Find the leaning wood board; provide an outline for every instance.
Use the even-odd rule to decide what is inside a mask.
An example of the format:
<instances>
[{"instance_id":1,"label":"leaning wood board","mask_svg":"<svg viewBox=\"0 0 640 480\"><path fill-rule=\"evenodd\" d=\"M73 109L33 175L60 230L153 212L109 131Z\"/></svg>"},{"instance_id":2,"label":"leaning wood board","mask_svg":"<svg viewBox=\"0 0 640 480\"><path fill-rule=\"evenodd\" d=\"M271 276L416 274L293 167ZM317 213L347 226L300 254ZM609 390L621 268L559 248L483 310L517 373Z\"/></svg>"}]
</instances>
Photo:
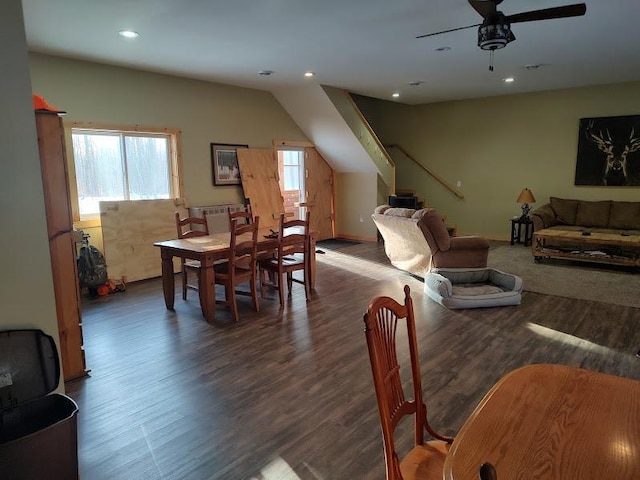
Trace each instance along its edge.
<instances>
[{"instance_id":1,"label":"leaning wood board","mask_svg":"<svg viewBox=\"0 0 640 480\"><path fill-rule=\"evenodd\" d=\"M306 177L305 181L306 197L306 203L310 213L310 227L312 231L318 232L317 240L322 240L334 237L333 220L334 216L333 187L333 171L315 148L305 148L305 161Z\"/></svg>"},{"instance_id":2,"label":"leaning wood board","mask_svg":"<svg viewBox=\"0 0 640 480\"><path fill-rule=\"evenodd\" d=\"M251 210L254 217L259 216L260 228L269 228L278 232L280 214L284 212L284 204L279 185L278 168L277 161L273 149L252 149L237 149L239 167L244 194L251 206Z\"/></svg>"},{"instance_id":3,"label":"leaning wood board","mask_svg":"<svg viewBox=\"0 0 640 480\"><path fill-rule=\"evenodd\" d=\"M86 376L86 367L83 343L76 257L75 246L72 239L72 219L67 164L62 122L58 114L38 112L36 116L36 122L47 224L58 327L60 352L64 381Z\"/></svg>"},{"instance_id":4,"label":"leaning wood board","mask_svg":"<svg viewBox=\"0 0 640 480\"><path fill-rule=\"evenodd\" d=\"M126 201L104 202L100 203L102 229L104 245L104 251L108 274L111 279L124 279L129 282L161 276L161 261L158 249L152 243L177 238L175 219L175 211L180 212L181 218L188 215L183 205L177 206L175 200L143 200L141 201ZM174 271L180 271L180 264L179 259L174 259Z\"/></svg>"}]
</instances>

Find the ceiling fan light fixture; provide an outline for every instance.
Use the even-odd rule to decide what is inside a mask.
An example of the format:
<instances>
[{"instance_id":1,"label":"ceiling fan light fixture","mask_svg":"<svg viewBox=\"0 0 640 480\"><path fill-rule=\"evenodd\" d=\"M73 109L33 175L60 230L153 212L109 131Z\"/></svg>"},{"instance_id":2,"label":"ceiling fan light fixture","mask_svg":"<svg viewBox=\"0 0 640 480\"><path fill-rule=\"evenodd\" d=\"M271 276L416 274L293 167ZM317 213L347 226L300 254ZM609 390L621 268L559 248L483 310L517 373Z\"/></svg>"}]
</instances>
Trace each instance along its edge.
<instances>
[{"instance_id":1,"label":"ceiling fan light fixture","mask_svg":"<svg viewBox=\"0 0 640 480\"><path fill-rule=\"evenodd\" d=\"M499 23L497 24L493 24L481 25L478 30L478 46L483 50L495 50L504 48L509 41L509 37L511 33L510 25L507 23Z\"/></svg>"}]
</instances>

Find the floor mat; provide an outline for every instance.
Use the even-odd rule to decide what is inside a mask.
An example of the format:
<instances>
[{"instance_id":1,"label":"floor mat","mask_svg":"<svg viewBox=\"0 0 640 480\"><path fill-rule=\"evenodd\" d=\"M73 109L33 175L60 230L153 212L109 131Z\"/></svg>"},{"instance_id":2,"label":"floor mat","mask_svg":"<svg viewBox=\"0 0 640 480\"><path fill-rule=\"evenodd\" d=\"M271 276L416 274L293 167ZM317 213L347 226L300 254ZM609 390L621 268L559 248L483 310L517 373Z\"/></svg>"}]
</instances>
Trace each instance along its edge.
<instances>
[{"instance_id":1,"label":"floor mat","mask_svg":"<svg viewBox=\"0 0 640 480\"><path fill-rule=\"evenodd\" d=\"M319 250L325 249L332 250L338 250L355 245L359 245L361 242L354 241L342 239L325 239L327 240L318 241L316 244L316 249Z\"/></svg>"}]
</instances>

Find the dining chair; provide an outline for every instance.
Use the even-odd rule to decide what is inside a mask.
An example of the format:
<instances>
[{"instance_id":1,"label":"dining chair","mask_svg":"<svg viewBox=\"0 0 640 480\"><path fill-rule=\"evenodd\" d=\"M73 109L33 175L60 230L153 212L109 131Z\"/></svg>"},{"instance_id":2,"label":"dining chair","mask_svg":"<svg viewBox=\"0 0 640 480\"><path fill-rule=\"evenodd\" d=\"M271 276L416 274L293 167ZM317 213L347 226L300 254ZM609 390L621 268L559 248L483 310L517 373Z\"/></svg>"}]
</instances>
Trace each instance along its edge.
<instances>
[{"instance_id":1,"label":"dining chair","mask_svg":"<svg viewBox=\"0 0 640 480\"><path fill-rule=\"evenodd\" d=\"M215 275L215 283L225 286L225 300L216 300L216 304L221 304L230 307L234 321L239 321L236 295L246 295L252 297L254 310L259 311L259 307L257 295L257 238L259 226L259 217L255 217L251 223L244 225L238 217L233 220L231 226L229 256L227 261L214 265ZM236 286L249 281L250 287L250 292L236 290Z\"/></svg>"},{"instance_id":2,"label":"dining chair","mask_svg":"<svg viewBox=\"0 0 640 480\"><path fill-rule=\"evenodd\" d=\"M268 258L259 259L261 294L264 298L266 286L276 289L279 293L280 305L284 307L284 292L283 277L286 273L288 293L291 297L292 282L303 284L305 288L305 295L308 300L310 293L310 271L309 264L311 240L309 227L310 213L307 212L304 220L292 220L286 221L284 212L280 216L277 251L275 255ZM303 270L303 281L293 277L293 272ZM269 273L270 280L266 280Z\"/></svg>"},{"instance_id":3,"label":"dining chair","mask_svg":"<svg viewBox=\"0 0 640 480\"><path fill-rule=\"evenodd\" d=\"M240 223L248 224L252 222L253 220L250 204L247 204L244 211L231 212L231 208L227 207L228 218L229 222L229 231L233 230L232 229L234 219L240 219Z\"/></svg>"},{"instance_id":4,"label":"dining chair","mask_svg":"<svg viewBox=\"0 0 640 480\"><path fill-rule=\"evenodd\" d=\"M383 438L387 480L442 480L444 461L453 438L436 433L428 422L426 405L423 400L423 396L413 307L409 285L404 286L405 297L404 306L389 297L383 296L376 297L372 300L364 317L365 331L379 412ZM402 319L406 319L406 331L408 342L411 373L411 389L412 398L407 399L403 388L396 348L396 338ZM394 436L396 427L407 416L414 416L414 447L401 461L398 456ZM435 440L425 441L425 430Z\"/></svg>"},{"instance_id":5,"label":"dining chair","mask_svg":"<svg viewBox=\"0 0 640 480\"><path fill-rule=\"evenodd\" d=\"M190 238L208 235L208 228L206 216L202 217L192 217L180 218L179 212L175 212L175 216L178 239ZM190 289L198 291L199 287L200 268L201 266L199 260L189 260L181 259L182 283L182 294L183 300L187 300L187 290ZM188 271L192 271L198 281L194 284L188 282ZM198 230L193 228L197 225L201 227Z\"/></svg>"}]
</instances>

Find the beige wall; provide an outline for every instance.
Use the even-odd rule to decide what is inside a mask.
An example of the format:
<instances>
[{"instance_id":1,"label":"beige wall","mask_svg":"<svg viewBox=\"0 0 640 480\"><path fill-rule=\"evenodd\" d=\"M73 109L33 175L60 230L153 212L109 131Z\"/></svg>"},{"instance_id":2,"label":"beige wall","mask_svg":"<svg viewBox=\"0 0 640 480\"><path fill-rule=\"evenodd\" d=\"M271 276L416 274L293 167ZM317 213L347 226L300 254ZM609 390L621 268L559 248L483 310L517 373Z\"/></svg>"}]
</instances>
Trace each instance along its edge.
<instances>
[{"instance_id":1,"label":"beige wall","mask_svg":"<svg viewBox=\"0 0 640 480\"><path fill-rule=\"evenodd\" d=\"M176 128L181 129L183 194L188 205L197 206L242 202L242 189L235 186L213 187L211 175L210 142L247 144L253 147L271 147L273 139L306 141L306 137L271 94L267 92L181 78L63 58L31 53L29 58L34 92L44 95L51 104L67 111L64 123L81 122L94 122L110 124ZM82 228L90 236L91 243L104 251L101 228Z\"/></svg>"},{"instance_id":2,"label":"beige wall","mask_svg":"<svg viewBox=\"0 0 640 480\"><path fill-rule=\"evenodd\" d=\"M211 175L210 142L247 144L253 147L271 147L273 140L307 141L305 136L272 95L268 92L182 78L32 53L30 59L33 90L45 96L50 103L67 111L65 123L74 121L176 128L181 129L183 169L184 196L192 206L242 202L242 189L235 186L213 187Z\"/></svg>"},{"instance_id":3,"label":"beige wall","mask_svg":"<svg viewBox=\"0 0 640 480\"><path fill-rule=\"evenodd\" d=\"M378 203L377 191L375 187L377 182L377 173L346 173L335 173L335 178L336 212L336 237L355 238L366 240L375 240L377 231L370 217Z\"/></svg>"},{"instance_id":4,"label":"beige wall","mask_svg":"<svg viewBox=\"0 0 640 480\"><path fill-rule=\"evenodd\" d=\"M0 132L0 143L2 147L2 174L0 178L0 222L3 226L0 241L3 271L0 298L3 313L0 317L0 330L38 328L58 340L57 322L47 233L43 192L34 116L32 104L26 41L23 24L21 1L12 0L3 4L0 15L0 56L3 66L3 72L0 76L0 102L2 109Z\"/></svg>"},{"instance_id":5,"label":"beige wall","mask_svg":"<svg viewBox=\"0 0 640 480\"><path fill-rule=\"evenodd\" d=\"M447 216L449 223L457 224L459 233L478 233L494 238L507 238L509 234L509 218L520 213L520 206L514 202L523 187L531 188L537 200L534 208L548 201L549 196L586 199L640 200L640 187L575 187L574 182L579 118L589 117L640 114L640 83L623 84L498 97L415 106L408 106L385 101L357 98L358 103L384 144L398 144L453 185L459 180L465 197L461 201L407 161L397 164L396 188L416 190L427 202Z\"/></svg>"}]
</instances>

